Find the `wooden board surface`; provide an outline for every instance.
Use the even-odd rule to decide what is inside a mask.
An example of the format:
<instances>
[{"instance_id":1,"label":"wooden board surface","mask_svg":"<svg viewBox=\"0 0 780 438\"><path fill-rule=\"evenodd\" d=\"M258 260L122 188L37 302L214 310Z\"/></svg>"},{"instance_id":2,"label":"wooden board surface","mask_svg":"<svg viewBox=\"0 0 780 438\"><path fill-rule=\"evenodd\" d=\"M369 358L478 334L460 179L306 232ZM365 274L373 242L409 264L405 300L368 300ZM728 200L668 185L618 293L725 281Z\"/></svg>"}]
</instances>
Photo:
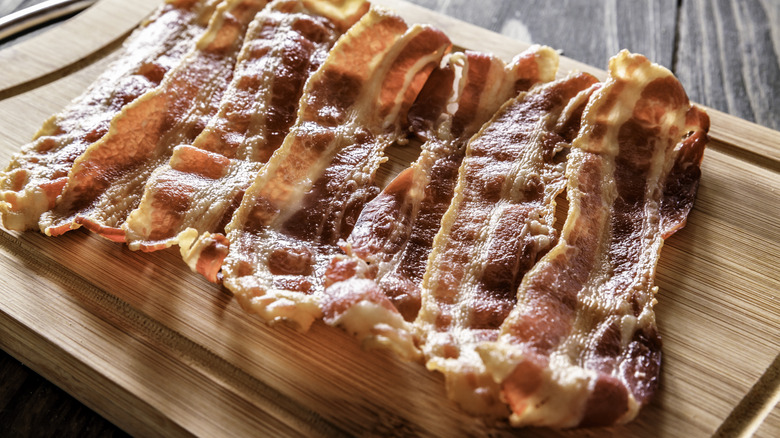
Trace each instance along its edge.
<instances>
[{"instance_id":1,"label":"wooden board surface","mask_svg":"<svg viewBox=\"0 0 780 438\"><path fill-rule=\"evenodd\" d=\"M57 238L0 230L0 268L6 274L0 288L0 346L129 432L141 435L248 435L262 430L268 435L479 435L512 433L506 430L493 430L462 414L445 398L441 376L427 372L421 365L404 363L383 352L364 352L348 335L318 323L305 335L283 327L268 327L243 313L225 291L189 272L175 250L151 254L137 253L80 230ZM661 391L635 422L623 427L596 431L533 431L538 436L704 436L755 427L757 436L776 436L780 415L772 409L780 384L780 298L778 205L780 133L711 110L713 141L705 154L700 192L687 227L667 241L658 270L658 321L665 344ZM105 66L114 38L106 36L105 41L91 41L96 54L87 66L69 67L89 56L77 52L0 88L0 162L4 162L36 132L42 121L80 93ZM495 52L508 59L527 45L399 1L385 0L411 22L430 22L444 29L458 46ZM98 21L121 36L133 23L113 26L113 5L132 3L139 18L155 3L106 0L98 4L108 12ZM45 53L52 46L37 43L37 38L27 42L28 53ZM600 70L564 59L561 73L573 69ZM69 37L81 41L87 23L83 21ZM36 55L17 60L20 72ZM396 164L411 157L397 157Z\"/></svg>"}]
</instances>

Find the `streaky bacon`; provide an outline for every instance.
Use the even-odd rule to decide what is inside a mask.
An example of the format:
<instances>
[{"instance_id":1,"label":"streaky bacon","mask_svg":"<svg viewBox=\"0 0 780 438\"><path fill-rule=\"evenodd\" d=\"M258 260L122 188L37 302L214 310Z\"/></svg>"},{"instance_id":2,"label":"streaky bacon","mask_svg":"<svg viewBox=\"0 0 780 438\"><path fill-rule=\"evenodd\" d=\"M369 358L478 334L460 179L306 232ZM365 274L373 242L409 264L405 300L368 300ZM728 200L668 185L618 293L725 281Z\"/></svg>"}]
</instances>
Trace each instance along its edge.
<instances>
[{"instance_id":1,"label":"streaky bacon","mask_svg":"<svg viewBox=\"0 0 780 438\"><path fill-rule=\"evenodd\" d=\"M372 8L359 22L340 38L321 67L307 82L295 126L249 188L228 227L229 252L222 268L224 282L243 306L269 322L284 320L305 330L320 313L324 270L333 254L339 251L336 243L348 234L365 202L378 191L372 183L376 169L383 160L383 150L405 135L404 124L408 110L430 73L451 45L444 33L427 26L408 27L401 18L385 10ZM219 266L210 258L225 246L224 239L205 233L203 238L196 241L188 259L194 268ZM202 250L210 254L204 261Z\"/></svg>"},{"instance_id":2,"label":"streaky bacon","mask_svg":"<svg viewBox=\"0 0 780 438\"><path fill-rule=\"evenodd\" d=\"M107 134L91 145L72 165L61 197L54 208L41 216L40 227L48 235L58 235L83 225L90 230L114 241L124 241L124 231L120 228L129 214L140 202L144 186L152 171L168 161L175 145L191 143L205 127L216 111L221 98L231 79L233 68L247 28L253 17L268 3L264 0L225 0L220 4L210 20L208 28L198 41L194 49L165 77L160 85L124 107L112 120Z\"/></svg>"},{"instance_id":3,"label":"streaky bacon","mask_svg":"<svg viewBox=\"0 0 780 438\"><path fill-rule=\"evenodd\" d=\"M66 183L68 174L74 162L90 145L105 135L111 120L124 106L158 85L166 74L193 48L198 38L205 32L208 21L216 7L218 0L168 0L125 41L119 58L110 65L85 92L60 112L46 121L30 143L14 156L4 172L0 173L0 209L3 224L7 229L22 230L35 228L42 213L52 208Z\"/></svg>"},{"instance_id":4,"label":"streaky bacon","mask_svg":"<svg viewBox=\"0 0 780 438\"><path fill-rule=\"evenodd\" d=\"M597 80L588 74L576 73L566 78L538 86L506 103L488 123L469 141L452 202L442 219L441 227L434 240L422 285L422 306L415 322L427 368L444 374L448 395L469 413L490 416L505 416L507 407L500 399L500 390L486 370L476 350L480 344L497 339L501 324L515 303L516 290L523 276L555 241L555 198L565 187L564 170L566 152L579 127L579 117Z\"/></svg>"},{"instance_id":5,"label":"streaky bacon","mask_svg":"<svg viewBox=\"0 0 780 438\"><path fill-rule=\"evenodd\" d=\"M354 1L327 10L333 17L316 15L300 0L276 1L259 13L249 29L234 72L233 80L223 98L218 113L192 144L175 147L169 163L156 170L147 183L140 205L132 212L123 226L129 248L150 251L173 246L182 238L191 241L204 232L223 233L246 189L273 152L279 147L294 121L305 81L319 67L340 34L336 26L351 26L369 7L368 2ZM307 2L314 5L332 2L321 0Z\"/></svg>"},{"instance_id":6,"label":"streaky bacon","mask_svg":"<svg viewBox=\"0 0 780 438\"><path fill-rule=\"evenodd\" d=\"M592 97L582 118L582 128L573 145L567 164L569 211L559 241L524 278L518 292L518 303L502 326L498 341L480 346L479 353L512 409L511 422L515 425L539 425L563 427L609 425L630 421L657 389L662 347L653 312L655 288L653 279L663 240L682 225L691 206L699 178L699 166L707 140L709 121L705 113L690 104L683 88L669 70L649 62L645 57L624 51L609 61L609 79Z\"/></svg>"},{"instance_id":7,"label":"streaky bacon","mask_svg":"<svg viewBox=\"0 0 780 438\"><path fill-rule=\"evenodd\" d=\"M425 141L419 158L408 168L402 172L375 198L363 209L344 247L349 256L335 256L326 275L329 283L323 302L324 320L329 324L342 326L355 334L362 343L393 348L402 358L413 359L419 356L410 322L414 320L420 307L420 287L430 251L442 217L452 198L466 143L505 101L535 84L552 80L557 70L558 56L554 50L544 47L534 47L519 55L507 66L493 55L471 52L451 54L445 65L434 70L410 111L409 117L414 131Z\"/></svg>"}]
</instances>

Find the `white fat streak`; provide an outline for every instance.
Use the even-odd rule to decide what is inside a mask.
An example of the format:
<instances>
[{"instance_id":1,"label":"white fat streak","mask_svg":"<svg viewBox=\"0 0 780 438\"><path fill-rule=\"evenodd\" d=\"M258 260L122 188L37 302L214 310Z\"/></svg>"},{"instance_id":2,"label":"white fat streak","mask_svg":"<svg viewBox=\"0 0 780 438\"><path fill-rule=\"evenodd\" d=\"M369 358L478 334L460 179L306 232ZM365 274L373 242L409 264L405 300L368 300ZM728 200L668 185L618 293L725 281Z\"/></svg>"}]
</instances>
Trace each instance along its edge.
<instances>
[{"instance_id":1,"label":"white fat streak","mask_svg":"<svg viewBox=\"0 0 780 438\"><path fill-rule=\"evenodd\" d=\"M453 198L448 209L442 218L440 228L434 239L431 252L429 256L421 287L421 294L422 300L421 309L415 321L419 333L423 342L423 347L427 358L438 363L439 359L430 359L434 356L426 340L426 334L435 332L433 325L439 311L435 301L431 297L432 291L437 288L440 267L437 261L450 236L453 223L457 216L464 197L464 190L467 183L465 175L468 158L468 151L460 168ZM488 127L504 113L506 108L515 100L513 99L502 106L496 113L491 120L484 124L480 131L474 135L470 141L481 136ZM467 283L468 273L465 273L463 282L459 285L458 298L460 298L463 284ZM455 321L454 327L460 326L459 321ZM521 98L526 93L520 93Z\"/></svg>"},{"instance_id":2,"label":"white fat streak","mask_svg":"<svg viewBox=\"0 0 780 438\"><path fill-rule=\"evenodd\" d=\"M271 325L283 323L303 332L308 331L313 321L321 316L319 297L303 294L299 292L276 289L270 289L261 294L255 295L249 294L235 295L244 308L259 316L263 321ZM238 286L244 289L249 289L254 286L252 276L246 276L236 279L240 283L248 280L250 284Z\"/></svg>"},{"instance_id":3,"label":"white fat streak","mask_svg":"<svg viewBox=\"0 0 780 438\"><path fill-rule=\"evenodd\" d=\"M382 129L385 130L398 123L400 113L404 106L406 91L419 72L424 69L427 65L436 64L441 60L445 48L443 47L438 51L434 52L417 60L414 65L405 72L404 83L399 93L395 97L394 106L385 119L382 124ZM415 25L406 32L396 44L388 56L384 58L380 73L373 77L369 89L381 89L385 78L390 71L396 58L405 50L409 42L415 38L428 26ZM361 104L368 105L373 105L373 99L369 100L364 100Z\"/></svg>"},{"instance_id":4,"label":"white fat streak","mask_svg":"<svg viewBox=\"0 0 780 438\"><path fill-rule=\"evenodd\" d=\"M302 124L308 121L301 119L308 106L308 98L312 84L316 84L323 72L329 68L332 57L344 50L341 46L349 44L358 35L374 22L381 19L383 12L377 8L372 8L367 14L336 42L328 57L318 70L308 78L298 109L296 121L281 146L277 149L247 190L240 206L225 229L231 241L239 237L232 234L240 229L247 218L246 216L259 193L272 193L274 198L283 199L281 210L272 221L271 228L277 227L296 211L300 210L302 198L328 165L335 149L333 145L338 145L351 133L344 130L354 130L354 120L347 121L344 127L339 127L335 137L328 147L328 151L321 156L313 165L306 169L306 175L291 185L276 179L280 166L291 164L290 149L297 139L296 134ZM381 56L373 56L369 69L373 68ZM226 260L226 265L232 261L232 251Z\"/></svg>"},{"instance_id":5,"label":"white fat streak","mask_svg":"<svg viewBox=\"0 0 780 438\"><path fill-rule=\"evenodd\" d=\"M411 361L417 359L420 353L414 344L414 340L412 327L403 318L400 313L391 311L380 304L364 300L351 307L333 322L355 336L365 348L388 348L396 352L402 359Z\"/></svg>"},{"instance_id":6,"label":"white fat streak","mask_svg":"<svg viewBox=\"0 0 780 438\"><path fill-rule=\"evenodd\" d=\"M286 39L287 34L286 30L291 27L290 19L295 20L294 16L290 14L285 14L283 21L278 25L278 31L274 33L272 41L266 42L257 38L265 23L267 16L264 12L273 9L271 4L267 9L259 13L250 25L245 42L239 55L236 70L227 94L223 98L223 102L227 103L220 111L220 116L212 119L204 132L200 136L208 138L205 133L213 130L232 107L229 103L236 102L233 97L248 91L239 89L238 85L248 77L257 77L258 66L271 62L271 65L265 65L261 72L262 85L255 89L252 104L250 127L255 127L254 132L247 132L240 147L236 152L236 158L246 160L256 161L256 144L266 144L265 129L256 129L266 125L267 107L272 96L273 84L276 78L275 67L282 64L282 51L285 45L289 43ZM253 58L254 46L258 41L271 46L270 53L260 58ZM196 146L200 140L196 139Z\"/></svg>"},{"instance_id":7,"label":"white fat streak","mask_svg":"<svg viewBox=\"0 0 780 438\"><path fill-rule=\"evenodd\" d=\"M468 60L464 53L458 52L448 56L447 62L453 66L454 77L452 91L447 102L446 109L446 116L452 117L457 111L459 107L459 100L468 78Z\"/></svg>"},{"instance_id":8,"label":"white fat streak","mask_svg":"<svg viewBox=\"0 0 780 438\"><path fill-rule=\"evenodd\" d=\"M214 41L225 20L225 15L229 13L242 3L243 0L225 0L220 2L216 10L209 20L208 29L196 43L196 50L204 50Z\"/></svg>"},{"instance_id":9,"label":"white fat streak","mask_svg":"<svg viewBox=\"0 0 780 438\"><path fill-rule=\"evenodd\" d=\"M287 202L285 202L276 218L272 221L271 228L277 228L287 221L293 214L301 209L304 196L329 166L334 156L346 146L352 144L358 129L375 124L370 120L366 120L365 114L373 114L375 110L374 104L377 90L381 89L382 82L391 66L392 62L406 46L405 41L411 31L406 31L403 35L397 36L394 42L384 51L373 56L367 69L370 73L366 86L362 88L360 95L351 109L344 124L336 128L336 135L328 146L327 151L306 170L306 177L297 182L293 187L288 188ZM380 8L372 8L369 14L377 18L386 13ZM363 167L352 178L360 178L361 174L365 176L367 169ZM377 167L382 161L375 160L367 164L368 168ZM303 98L299 111L301 115L305 105ZM288 135L285 141L289 140L292 136ZM297 130L298 124L292 130ZM377 159L381 160L381 153Z\"/></svg>"},{"instance_id":10,"label":"white fat streak","mask_svg":"<svg viewBox=\"0 0 780 438\"><path fill-rule=\"evenodd\" d=\"M400 136L400 114L406 104L406 93L418 73L430 65L441 62L445 47L438 50L420 58L405 72L403 85L395 97L394 106L382 123L381 130L386 131L395 124L394 132L377 137L377 147L372 152L363 167L354 170L349 179L356 182L361 188L370 182L380 164L386 161L383 151ZM392 71L394 62L407 48L412 40L425 30L426 26L415 25L402 35L385 57L382 59L382 63L370 80L370 85L366 88L373 91L362 96L355 109L357 114L372 114L372 108L375 104L375 97L379 95L388 74ZM338 213L340 221L345 212L343 210ZM354 192L351 197L363 195Z\"/></svg>"},{"instance_id":11,"label":"white fat streak","mask_svg":"<svg viewBox=\"0 0 780 438\"><path fill-rule=\"evenodd\" d=\"M425 26L415 25L398 38L385 54L374 58L378 61L352 110L348 121L343 129L339 129L337 136L333 143L342 146L351 145L357 131L363 128L377 127L381 130L375 133L377 146L363 166L354 170L347 180L355 181L361 188L372 178L379 165L386 160L383 153L384 147L389 146L400 134L398 125L400 113L404 106L406 92L419 72L432 63L438 63L442 56L442 49L420 58L405 72L404 83L395 97L393 107L384 120L365 120L365 115L375 114L376 106L376 99L388 74L392 71L394 62L407 48L410 42L424 30ZM275 220L274 225L282 223L293 213L299 209L301 200L313 183L329 166L330 160L321 160L311 170L305 187L298 187L304 190L297 192L282 214ZM395 124L396 128L392 133L384 135L379 133L386 131ZM340 151L341 147L331 149L331 157ZM342 210L338 215L344 215Z\"/></svg>"},{"instance_id":12,"label":"white fat streak","mask_svg":"<svg viewBox=\"0 0 780 438\"><path fill-rule=\"evenodd\" d=\"M463 405L470 402L473 395L469 393L454 392L461 374L466 370L487 379L487 370L480 354L483 350L482 343L477 340L473 330L466 328L472 314L471 310L474 285L484 269L483 263L502 211L510 204L509 199L519 199L523 179L530 172L535 171L534 148L527 148L512 167L504 184L502 197L490 214L488 224L480 229L477 246L465 270L462 282L458 286L456 301L458 305L453 313L453 321L449 332L443 338L439 336L423 337L423 350L428 361L427 368L447 373L451 396L456 398ZM433 250L429 258L422 288L423 305L415 323L420 334L431 333L438 310L434 300L428 299L430 293L436 286L438 267L436 263L443 241L449 237L453 220L460 210L466 180L464 172L469 156L468 152L460 171L454 198L442 221L442 226L435 239ZM449 359L438 356L435 350L450 341L449 336L453 337L461 355L456 359ZM478 138L491 123L501 117L509 106L528 93L521 93L518 98L506 102L474 138ZM543 128L554 115L547 115L540 120L530 141L535 144L542 140ZM531 224L529 223L517 232L524 234L530 231ZM478 388L482 391L497 390L497 386ZM472 410L478 409L471 402ZM543 238L537 244L543 244ZM487 407L479 406L481 410ZM554 209L549 213L554 214Z\"/></svg>"},{"instance_id":13,"label":"white fat streak","mask_svg":"<svg viewBox=\"0 0 780 438\"><path fill-rule=\"evenodd\" d=\"M650 297L644 305L639 318L634 317L628 303L624 301L614 302L604 302L599 291L609 280L611 273L609 269L601 269L593 275L578 296L579 305L573 326L573 334L551 354L551 367L560 367L564 369L581 369L588 346L598 341L599 330L592 330L595 322L611 319L606 315L615 315L617 323L621 329L621 340L623 347L627 346L638 328L656 325L652 306L655 301L652 297L651 281L662 241L658 235L658 224L646 223L645 227L653 237L638 263L651 267L649 271L637 279L636 287ZM621 92L621 101L610 110L609 124L610 128L603 140L610 148L604 148L603 154L609 158L604 178L608 181L604 186L604 223L608 230L609 211L617 195L612 176L614 169L614 158L617 154L619 129L633 114L633 109L641 97L641 93L649 83L659 78L672 75L669 71L655 64L642 65L640 69L636 69L636 63L631 61L629 52L623 51L610 61L610 80L587 107L585 118L592 112L599 112L602 101L599 97L606 96L617 79L628 85ZM653 190L657 190L657 181L664 169L665 157L669 149L660 146L653 157L647 188L646 199L654 199ZM681 133L685 118L685 109L665 115L662 124L671 123ZM629 410L618 422L628 421L637 415L640 406L629 392ZM606 267L606 246L610 240L608 231L603 233L600 260L596 261ZM581 146L589 141L587 133L578 137L577 146ZM657 211L657 205L646 205L647 212Z\"/></svg>"},{"instance_id":14,"label":"white fat streak","mask_svg":"<svg viewBox=\"0 0 780 438\"><path fill-rule=\"evenodd\" d=\"M452 92L448 100L446 113L441 115L436 132L437 137L426 141L421 147L421 152L418 158L411 166L414 173L412 187L409 191L408 199L414 199L411 217L416 218L421 206L421 201L425 194L425 189L431 180L431 169L436 160L453 152L452 136L450 132L452 115L457 111L458 100L467 81L467 57L459 52L448 55L442 60L442 64L448 63L453 67L454 73ZM404 248L396 252L391 260L386 262L380 262L378 266L377 279L380 279L395 267L399 265L405 254L405 248L408 242L408 238L404 243ZM397 227L393 231L394 235L407 232ZM396 239L388 239L392 242ZM415 223L414 219L410 223Z\"/></svg>"},{"instance_id":15,"label":"white fat streak","mask_svg":"<svg viewBox=\"0 0 780 438\"><path fill-rule=\"evenodd\" d=\"M22 192L15 192L11 190L0 191L0 213L2 216L2 223L4 227L10 230L22 231L34 228L40 218L37 212L46 212L49 208L49 199L44 190L37 185L30 188L30 183ZM14 199L17 204L25 207L20 211L14 211L13 206L10 202L5 201L2 199ZM0 181L4 181L7 177L4 174L0 176ZM41 227L41 231L44 231L44 227Z\"/></svg>"},{"instance_id":16,"label":"white fat streak","mask_svg":"<svg viewBox=\"0 0 780 438\"><path fill-rule=\"evenodd\" d=\"M194 227L201 230L215 229L232 202L245 187L247 181L251 181L251 175L257 173L261 168L261 163L247 163L231 159L231 163L227 169L227 173L212 184L205 184L193 198L193 203L187 211L182 223L181 227ZM170 244L177 243L176 239L172 239Z\"/></svg>"}]
</instances>

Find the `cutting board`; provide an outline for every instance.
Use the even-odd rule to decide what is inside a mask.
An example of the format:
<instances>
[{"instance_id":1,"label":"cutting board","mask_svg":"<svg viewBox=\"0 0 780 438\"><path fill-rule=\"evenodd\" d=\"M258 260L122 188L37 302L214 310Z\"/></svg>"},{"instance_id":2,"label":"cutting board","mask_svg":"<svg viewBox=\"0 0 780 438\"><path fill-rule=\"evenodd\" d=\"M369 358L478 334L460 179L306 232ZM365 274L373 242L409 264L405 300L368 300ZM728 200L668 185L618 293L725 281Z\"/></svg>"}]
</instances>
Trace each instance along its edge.
<instances>
[{"instance_id":1,"label":"cutting board","mask_svg":"<svg viewBox=\"0 0 780 438\"><path fill-rule=\"evenodd\" d=\"M0 346L128 432L144 436L206 435L403 436L496 436L524 434L505 425L489 426L460 412L446 397L442 378L418 363L405 363L384 351L365 351L346 332L317 323L305 335L283 326L270 327L242 311L226 290L189 271L175 249L150 254L136 252L81 230L52 239L36 232L17 233L0 229ZM780 410L775 406L780 394L780 201L780 133L710 109L712 140L704 156L700 190L686 227L666 242L657 273L658 294L657 319L665 346L660 391L634 422L617 428L571 431L532 429L532 436L633 436L638 437L731 435L756 432L756 436L776 436L780 430ZM105 68L124 35L159 2L104 0L52 31L0 52L0 162L6 163L51 114L58 112ZM383 0L410 22L432 23L444 30L458 47L494 52L508 59L528 45L397 0ZM382 170L387 178L415 157L391 150L391 164ZM562 58L561 75L575 68L604 77L604 71Z\"/></svg>"}]
</instances>

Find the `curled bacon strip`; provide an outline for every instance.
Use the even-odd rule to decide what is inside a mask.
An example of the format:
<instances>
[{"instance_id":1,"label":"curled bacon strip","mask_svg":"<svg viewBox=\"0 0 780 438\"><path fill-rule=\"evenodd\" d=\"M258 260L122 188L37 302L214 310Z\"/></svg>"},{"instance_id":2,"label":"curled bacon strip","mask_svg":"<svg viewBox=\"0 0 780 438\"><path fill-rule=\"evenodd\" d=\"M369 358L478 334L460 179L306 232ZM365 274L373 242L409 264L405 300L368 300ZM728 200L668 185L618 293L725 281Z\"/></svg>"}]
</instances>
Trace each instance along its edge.
<instances>
[{"instance_id":1,"label":"curled bacon strip","mask_svg":"<svg viewBox=\"0 0 780 438\"><path fill-rule=\"evenodd\" d=\"M420 305L420 287L429 254L443 215L451 201L466 143L506 100L538 83L553 80L557 68L558 54L550 48L534 47L516 57L509 67L495 56L474 52L450 54L447 64L434 70L410 111L413 129L425 141L419 158L412 166L402 172L374 199L362 211L344 249L354 257L338 256L331 263L327 281L335 284L328 287L323 302L324 320L330 324L343 326L365 344L381 345L393 348L402 358L413 359L419 355L412 334L414 330L409 323L416 318Z\"/></svg>"},{"instance_id":2,"label":"curled bacon strip","mask_svg":"<svg viewBox=\"0 0 780 438\"><path fill-rule=\"evenodd\" d=\"M111 120L124 106L158 85L166 74L194 47L196 41L205 31L206 25L216 6L217 0L169 0L164 4L124 42L121 57L109 66L84 93L62 111L45 122L31 143L24 146L0 175L0 209L4 226L9 229L22 230L35 228L42 213L52 208L62 191L74 162L90 145L105 135Z\"/></svg>"},{"instance_id":3,"label":"curled bacon strip","mask_svg":"<svg viewBox=\"0 0 780 438\"><path fill-rule=\"evenodd\" d=\"M120 227L140 201L144 186L152 171L169 161L174 146L191 143L204 128L215 113L221 98L231 79L234 65L248 25L252 19L266 4L266 0L226 0L221 3L212 17L208 28L191 52L167 75L160 85L124 107L112 120L107 134L92 145L73 163L60 199L55 207L41 216L40 227L47 235L58 235L83 225L92 231L114 241L124 241L124 231Z\"/></svg>"},{"instance_id":4,"label":"curled bacon strip","mask_svg":"<svg viewBox=\"0 0 780 438\"><path fill-rule=\"evenodd\" d=\"M246 189L271 155L281 144L294 121L305 82L324 60L339 35L336 24L349 26L345 19L351 16L355 22L360 16L351 3L344 9L337 8L329 10L335 17L314 16L301 0L276 1L258 14L248 31L234 71L233 80L224 96L218 113L191 145L176 147L169 163L158 169L149 180L139 207L131 212L124 227L130 249L157 250L179 243L180 234L186 230L185 240L194 240L203 232L223 233ZM364 13L369 3L360 2ZM330 3L323 1L316 1L309 4Z\"/></svg>"},{"instance_id":5,"label":"curled bacon strip","mask_svg":"<svg viewBox=\"0 0 780 438\"><path fill-rule=\"evenodd\" d=\"M582 128L569 156L567 164L569 212L559 241L524 278L517 295L518 304L503 324L498 341L480 346L479 353L512 409L511 421L515 425L542 425L564 427L620 424L633 419L657 388L662 346L655 323L653 278L663 239L682 225L694 199L709 122L705 113L690 104L680 83L667 69L651 63L643 56L622 52L609 62L609 80L593 95L582 118Z\"/></svg>"},{"instance_id":6,"label":"curled bacon strip","mask_svg":"<svg viewBox=\"0 0 780 438\"><path fill-rule=\"evenodd\" d=\"M404 135L403 123L408 109L433 69L450 46L449 40L438 30L425 26L408 27L398 16L380 9L372 9L338 41L321 67L308 81L300 106L298 120L283 144L265 166L246 193L227 230L231 248L223 266L224 283L246 308L258 314L267 321L286 320L305 330L319 314L324 270L329 260L338 250L336 243L350 232L357 216L366 201L377 192L371 183L376 169L383 160L383 150ZM191 266L215 266L196 251L189 256ZM194 246L197 250L212 248L195 241ZM217 242L213 235L205 234L203 238Z\"/></svg>"},{"instance_id":7,"label":"curled bacon strip","mask_svg":"<svg viewBox=\"0 0 780 438\"><path fill-rule=\"evenodd\" d=\"M454 198L442 220L441 229L435 238L422 286L422 307L415 322L429 369L443 372L449 395L466 411L477 414L498 416L507 414L505 404L500 401L498 387L487 373L476 350L479 345L496 339L501 324L515 303L515 293L522 277L555 240L554 228L555 198L564 189L564 156L579 126L579 117L597 80L588 74L573 74L567 78L538 86L510 101L470 141L460 170Z\"/></svg>"}]
</instances>

